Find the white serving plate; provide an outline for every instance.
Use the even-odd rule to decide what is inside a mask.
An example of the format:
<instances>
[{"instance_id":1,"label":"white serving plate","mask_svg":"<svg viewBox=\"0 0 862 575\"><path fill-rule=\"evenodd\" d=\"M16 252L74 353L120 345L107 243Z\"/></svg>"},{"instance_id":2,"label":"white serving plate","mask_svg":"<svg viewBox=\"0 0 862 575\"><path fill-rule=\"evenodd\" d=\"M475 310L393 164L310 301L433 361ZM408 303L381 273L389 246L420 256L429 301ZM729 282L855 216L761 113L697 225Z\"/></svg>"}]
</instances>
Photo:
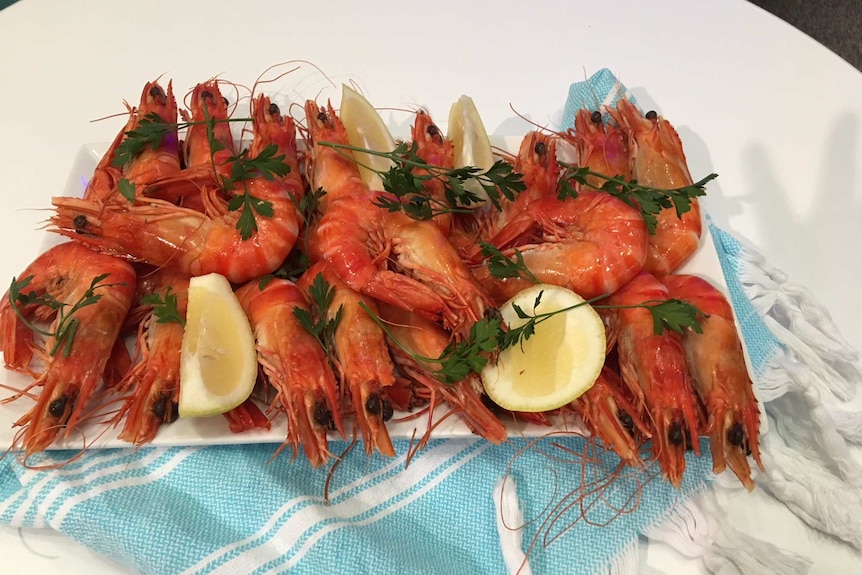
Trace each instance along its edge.
<instances>
[{"instance_id":1,"label":"white serving plate","mask_svg":"<svg viewBox=\"0 0 862 575\"><path fill-rule=\"evenodd\" d=\"M237 434L231 432L224 417L218 415L206 418L180 419L169 425L163 425L151 445L158 446L179 446L266 443L279 443L284 442L287 422L282 414L273 419L271 430L255 430ZM728 295L727 287L708 227L704 225L699 249L678 272L698 275L710 281ZM127 447L131 444L117 439L118 430L93 421L85 424L69 438L56 440L50 449L80 449L86 440L87 449ZM78 151L62 195L81 197L96 165L108 147L107 143L83 145ZM0 406L0 449L5 450L12 445L15 434L21 429L13 427L14 422L27 412L33 404L33 400L24 397ZM553 430L583 430L579 420L574 417L567 420L555 418L551 427L513 421L507 422L510 437L517 436L535 437ZM405 421L396 421L408 414L396 412L393 420L386 424L392 439L420 438L427 428L428 419L427 415ZM457 416L444 419L432 433L435 438L472 437L472 432ZM0 397L4 398L10 395L6 387L22 388L30 381L30 377L0 368ZM492 144L499 148L516 151L520 143L520 137L492 137ZM41 249L43 251L64 240L56 234L46 233ZM435 411L434 422L447 412L444 405ZM344 425L348 435L352 430L349 418ZM750 375L753 370L746 354ZM11 278L0 279L11 282Z\"/></svg>"}]
</instances>

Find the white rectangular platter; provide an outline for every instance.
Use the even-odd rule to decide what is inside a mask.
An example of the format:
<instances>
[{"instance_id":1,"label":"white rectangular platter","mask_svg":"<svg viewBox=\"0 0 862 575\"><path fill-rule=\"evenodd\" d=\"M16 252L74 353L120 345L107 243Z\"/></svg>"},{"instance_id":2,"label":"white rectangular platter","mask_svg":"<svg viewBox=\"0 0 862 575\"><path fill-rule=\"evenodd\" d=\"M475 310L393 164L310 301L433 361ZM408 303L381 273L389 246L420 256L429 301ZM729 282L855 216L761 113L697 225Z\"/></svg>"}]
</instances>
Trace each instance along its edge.
<instances>
[{"instance_id":1,"label":"white rectangular platter","mask_svg":"<svg viewBox=\"0 0 862 575\"><path fill-rule=\"evenodd\" d=\"M286 419L282 414L274 419L270 430L255 430L238 434L231 432L224 417L219 415L207 418L180 419L172 424L162 426L152 445L161 446L266 443L282 443L286 434ZM709 280L727 295L727 287L708 227L704 225L699 249L679 272L695 274ZM79 449L86 443L88 448L112 448L130 446L117 438L118 430L93 421L82 426L81 431L66 439L59 439L52 445L51 449ZM94 169L108 145L104 144L89 144L81 147L76 157L65 187L61 195L81 196ZM33 401L24 397L0 406L0 450L4 451L13 444L15 433L21 429L12 426L33 405ZM510 437L519 435L533 437L555 430L580 430L580 424L574 417L566 421L556 418L552 427L512 421L508 423ZM427 428L428 417L424 416L404 421L396 421L407 414L396 412L394 419L387 424L392 439L420 438ZM432 432L435 438L471 437L472 433L456 416L447 418ZM11 395L7 388L22 388L31 380L28 376L12 372L0 367L0 399ZM493 138L491 143L503 149L517 150L520 143L520 137ZM54 234L47 233L40 250L44 250L62 240ZM446 412L445 407L441 406L434 415L434 422ZM350 433L352 425L348 419L345 430ZM7 285L12 278L0 278ZM749 362L749 374L753 373Z\"/></svg>"}]
</instances>

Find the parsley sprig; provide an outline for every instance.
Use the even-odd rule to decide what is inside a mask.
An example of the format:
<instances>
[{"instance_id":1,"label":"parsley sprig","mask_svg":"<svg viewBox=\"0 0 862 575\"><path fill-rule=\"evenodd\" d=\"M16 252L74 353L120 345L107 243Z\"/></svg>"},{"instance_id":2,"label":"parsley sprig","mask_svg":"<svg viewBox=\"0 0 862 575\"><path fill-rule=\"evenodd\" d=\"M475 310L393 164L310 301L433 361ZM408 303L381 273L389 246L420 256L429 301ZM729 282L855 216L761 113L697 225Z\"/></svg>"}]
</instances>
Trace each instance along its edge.
<instances>
[{"instance_id":1,"label":"parsley sprig","mask_svg":"<svg viewBox=\"0 0 862 575\"><path fill-rule=\"evenodd\" d=\"M219 140L215 133L215 124L220 123L253 120L249 118L216 119L210 116L204 107L204 120L178 123L168 123L155 113L147 114L134 130L127 131L124 139L118 146L112 162L114 166L122 168L148 147L157 149L165 135L195 125L205 125L213 171L220 179L219 185L224 192L232 195L237 184L242 183L242 194L233 195L228 204L229 211L242 210L236 226L245 241L258 231L256 216L273 217L272 202L258 198L250 193L247 183L252 178L261 177L269 181L286 175L291 171L283 154L278 155L278 146L269 143L256 157L251 157L247 147L224 161L232 166L228 176L219 175L215 159L216 153L227 149L226 143ZM135 185L123 178L119 183L119 191L130 203L134 203Z\"/></svg>"},{"instance_id":2,"label":"parsley sprig","mask_svg":"<svg viewBox=\"0 0 862 575\"><path fill-rule=\"evenodd\" d=\"M495 162L487 171L471 166L452 169L430 164L418 156L418 145L416 141L400 143L392 152L382 152L331 142L318 142L319 145L331 147L337 150L355 151L386 158L395 164L385 172L364 164L360 164L382 177L383 189L392 196L379 195L373 203L391 212L402 211L414 219L427 220L442 213L466 212L483 201L482 197L470 189L468 182L475 182L485 193L496 209L501 210L501 199L514 200L516 195L526 188L522 175L514 171L511 165L502 161ZM433 198L427 192L424 184L432 179L443 183L444 199Z\"/></svg>"},{"instance_id":3,"label":"parsley sprig","mask_svg":"<svg viewBox=\"0 0 862 575\"><path fill-rule=\"evenodd\" d=\"M432 366L440 366L432 371L439 380L449 384L460 382L471 373L478 373L501 351L523 343L535 334L536 326L559 314L567 312L584 305L590 305L606 296L596 298L550 312L536 312L544 292L540 291L534 301L532 312L528 312L516 304L512 304L518 318L525 321L518 327L505 326L498 313L484 317L472 325L468 337L456 342L450 342L438 358L430 358L416 354L397 341L383 321L366 306L362 306L395 344L416 361ZM691 304L675 299L661 301L653 300L629 306L593 305L598 309L616 309L645 308L652 314L655 334L660 335L666 330L682 334L687 328L702 334L699 318L703 316L699 309Z\"/></svg>"},{"instance_id":4,"label":"parsley sprig","mask_svg":"<svg viewBox=\"0 0 862 575\"><path fill-rule=\"evenodd\" d=\"M492 276L499 278L522 278L527 279L537 284L542 283L526 266L522 253L518 250L514 248L514 260L510 259L497 248L490 243L480 242L482 254L487 258L489 270Z\"/></svg>"},{"instance_id":5,"label":"parsley sprig","mask_svg":"<svg viewBox=\"0 0 862 575\"><path fill-rule=\"evenodd\" d=\"M54 356L62 348L64 357L68 357L71 351L72 344L80 322L74 314L83 308L95 304L102 298L102 294L95 294L96 289L113 287L119 284L109 284L101 283L111 274L103 274L93 278L89 287L77 302L69 304L60 301L50 294L35 291L23 292L30 284L35 277L31 275L19 281L13 277L8 294L11 306L17 317L32 331L47 338L54 337L54 344L48 352L50 356ZM57 313L56 326L53 332L42 329L31 322L26 318L20 306L31 306L33 305L46 307Z\"/></svg>"},{"instance_id":6,"label":"parsley sprig","mask_svg":"<svg viewBox=\"0 0 862 575\"><path fill-rule=\"evenodd\" d=\"M562 200L568 197L575 198L579 193L571 183L573 181L583 186L588 186L587 177L592 175L605 181L600 189L624 201L631 206L639 208L649 233L654 235L657 225L657 216L664 209L673 207L678 217L691 210L691 200L705 195L705 185L719 176L713 173L690 185L672 189L660 189L640 184L635 180L626 180L620 176L610 176L593 171L585 167L581 167L561 162L560 165L564 168L558 191L558 198Z\"/></svg>"},{"instance_id":7,"label":"parsley sprig","mask_svg":"<svg viewBox=\"0 0 862 575\"><path fill-rule=\"evenodd\" d=\"M330 358L334 348L334 336L343 314L343 306L340 306L332 318L327 317L329 308L332 304L335 294L335 288L324 278L322 274L318 273L309 286L308 293L310 301L310 311L297 306L293 308L293 314L304 329L319 341Z\"/></svg>"},{"instance_id":8,"label":"parsley sprig","mask_svg":"<svg viewBox=\"0 0 862 575\"><path fill-rule=\"evenodd\" d=\"M178 297L171 286L168 286L163 297L157 293L149 294L141 298L140 303L153 306L153 314L156 318L157 323L176 323L185 328L185 319L178 309Z\"/></svg>"}]
</instances>

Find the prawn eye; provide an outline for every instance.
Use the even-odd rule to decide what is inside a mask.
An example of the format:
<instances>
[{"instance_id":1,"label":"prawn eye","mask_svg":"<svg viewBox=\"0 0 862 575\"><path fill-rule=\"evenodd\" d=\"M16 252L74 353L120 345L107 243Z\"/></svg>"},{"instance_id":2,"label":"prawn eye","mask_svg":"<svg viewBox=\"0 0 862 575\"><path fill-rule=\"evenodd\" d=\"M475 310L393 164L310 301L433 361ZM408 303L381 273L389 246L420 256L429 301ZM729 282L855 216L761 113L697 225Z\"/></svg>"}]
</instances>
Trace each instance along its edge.
<instances>
[{"instance_id":1,"label":"prawn eye","mask_svg":"<svg viewBox=\"0 0 862 575\"><path fill-rule=\"evenodd\" d=\"M321 111L322 112L319 112L317 116L317 120L322 123L325 127L331 128L332 124L328 116L325 112Z\"/></svg>"},{"instance_id":2,"label":"prawn eye","mask_svg":"<svg viewBox=\"0 0 862 575\"><path fill-rule=\"evenodd\" d=\"M163 98L165 95L162 89L157 85L155 85L151 87L149 91L149 95L154 98Z\"/></svg>"},{"instance_id":3,"label":"prawn eye","mask_svg":"<svg viewBox=\"0 0 862 575\"><path fill-rule=\"evenodd\" d=\"M368 397L365 403L365 408L366 412L372 415L377 415L381 413L382 408L380 396L377 392L372 392Z\"/></svg>"},{"instance_id":4,"label":"prawn eye","mask_svg":"<svg viewBox=\"0 0 862 575\"><path fill-rule=\"evenodd\" d=\"M389 421L392 417L394 413L393 407L388 399L382 399L382 418L384 422Z\"/></svg>"},{"instance_id":5,"label":"prawn eye","mask_svg":"<svg viewBox=\"0 0 862 575\"><path fill-rule=\"evenodd\" d=\"M617 417L620 423L626 430L631 435L634 431L634 422L632 416L623 409L619 409L617 413Z\"/></svg>"},{"instance_id":6,"label":"prawn eye","mask_svg":"<svg viewBox=\"0 0 862 575\"><path fill-rule=\"evenodd\" d=\"M178 403L171 401L169 395L163 395L154 402L152 408L152 415L166 423L173 423L178 417Z\"/></svg>"},{"instance_id":7,"label":"prawn eye","mask_svg":"<svg viewBox=\"0 0 862 575\"><path fill-rule=\"evenodd\" d=\"M427 134L433 139L441 144L443 139L439 128L435 124L429 124L426 130Z\"/></svg>"},{"instance_id":8,"label":"prawn eye","mask_svg":"<svg viewBox=\"0 0 862 575\"><path fill-rule=\"evenodd\" d=\"M269 114L272 116L280 115L280 109L277 104L274 103L270 103L268 110Z\"/></svg>"},{"instance_id":9,"label":"prawn eye","mask_svg":"<svg viewBox=\"0 0 862 575\"><path fill-rule=\"evenodd\" d=\"M85 215L79 214L73 218L73 224L76 230L85 230L88 224L88 221Z\"/></svg>"},{"instance_id":10,"label":"prawn eye","mask_svg":"<svg viewBox=\"0 0 862 575\"><path fill-rule=\"evenodd\" d=\"M732 445L736 447L740 447L744 440L744 432L742 426L739 422L735 422L727 431L727 441Z\"/></svg>"},{"instance_id":11,"label":"prawn eye","mask_svg":"<svg viewBox=\"0 0 862 575\"><path fill-rule=\"evenodd\" d=\"M591 122L595 124L601 124L602 120L602 115L598 110L593 112L592 113L590 117Z\"/></svg>"},{"instance_id":12,"label":"prawn eye","mask_svg":"<svg viewBox=\"0 0 862 575\"><path fill-rule=\"evenodd\" d=\"M668 431L668 439L671 444L678 447L684 445L685 439L681 426L678 422L673 422L670 427Z\"/></svg>"},{"instance_id":13,"label":"prawn eye","mask_svg":"<svg viewBox=\"0 0 862 575\"><path fill-rule=\"evenodd\" d=\"M223 101L225 105L225 106L229 106L230 104L227 98L223 96Z\"/></svg>"},{"instance_id":14,"label":"prawn eye","mask_svg":"<svg viewBox=\"0 0 862 575\"><path fill-rule=\"evenodd\" d=\"M211 92L204 90L201 94L201 98L206 99L211 99L213 98L213 94Z\"/></svg>"},{"instance_id":15,"label":"prawn eye","mask_svg":"<svg viewBox=\"0 0 862 575\"><path fill-rule=\"evenodd\" d=\"M657 119L657 115L656 111L652 110L650 111L649 111L645 114L645 118L648 120L653 120Z\"/></svg>"},{"instance_id":16,"label":"prawn eye","mask_svg":"<svg viewBox=\"0 0 862 575\"><path fill-rule=\"evenodd\" d=\"M319 426L328 427L332 424L332 413L323 401L317 401L314 406L313 415L312 413L313 419Z\"/></svg>"},{"instance_id":17,"label":"prawn eye","mask_svg":"<svg viewBox=\"0 0 862 575\"><path fill-rule=\"evenodd\" d=\"M544 156L547 152L547 147L545 143L540 141L541 142L537 142L534 146L534 153L540 156Z\"/></svg>"},{"instance_id":18,"label":"prawn eye","mask_svg":"<svg viewBox=\"0 0 862 575\"><path fill-rule=\"evenodd\" d=\"M67 395L63 394L54 400L49 404L48 411L51 416L55 418L60 418L64 414L66 406L68 399Z\"/></svg>"}]
</instances>

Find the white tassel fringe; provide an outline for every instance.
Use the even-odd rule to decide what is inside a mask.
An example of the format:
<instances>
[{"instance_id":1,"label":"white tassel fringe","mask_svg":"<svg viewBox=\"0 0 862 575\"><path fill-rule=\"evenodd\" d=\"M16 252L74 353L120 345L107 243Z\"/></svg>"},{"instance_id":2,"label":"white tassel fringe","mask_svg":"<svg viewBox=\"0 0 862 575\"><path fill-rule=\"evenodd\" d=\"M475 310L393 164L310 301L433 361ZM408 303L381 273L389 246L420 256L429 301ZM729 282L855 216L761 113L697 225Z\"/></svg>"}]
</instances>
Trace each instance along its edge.
<instances>
[{"instance_id":1,"label":"white tassel fringe","mask_svg":"<svg viewBox=\"0 0 862 575\"><path fill-rule=\"evenodd\" d=\"M650 540L664 542L683 555L690 558L701 558L706 569L715 574L734 571L747 575L802 575L808 572L811 564L808 560L792 552L742 533L730 525L713 492L706 489L674 508L665 522L649 529L644 533Z\"/></svg>"},{"instance_id":2,"label":"white tassel fringe","mask_svg":"<svg viewBox=\"0 0 862 575\"><path fill-rule=\"evenodd\" d=\"M515 483L511 477L503 477L496 482L493 493L494 503L496 511L497 529L500 542L502 555L509 575L532 575L531 567L522 547L523 539L523 516L520 506Z\"/></svg>"},{"instance_id":3,"label":"white tassel fringe","mask_svg":"<svg viewBox=\"0 0 862 575\"><path fill-rule=\"evenodd\" d=\"M786 505L796 515L812 527L835 536L862 550L862 489L841 480L816 461L810 460L802 453L766 436L761 439L763 464L767 472L758 478L758 483Z\"/></svg>"}]
</instances>

